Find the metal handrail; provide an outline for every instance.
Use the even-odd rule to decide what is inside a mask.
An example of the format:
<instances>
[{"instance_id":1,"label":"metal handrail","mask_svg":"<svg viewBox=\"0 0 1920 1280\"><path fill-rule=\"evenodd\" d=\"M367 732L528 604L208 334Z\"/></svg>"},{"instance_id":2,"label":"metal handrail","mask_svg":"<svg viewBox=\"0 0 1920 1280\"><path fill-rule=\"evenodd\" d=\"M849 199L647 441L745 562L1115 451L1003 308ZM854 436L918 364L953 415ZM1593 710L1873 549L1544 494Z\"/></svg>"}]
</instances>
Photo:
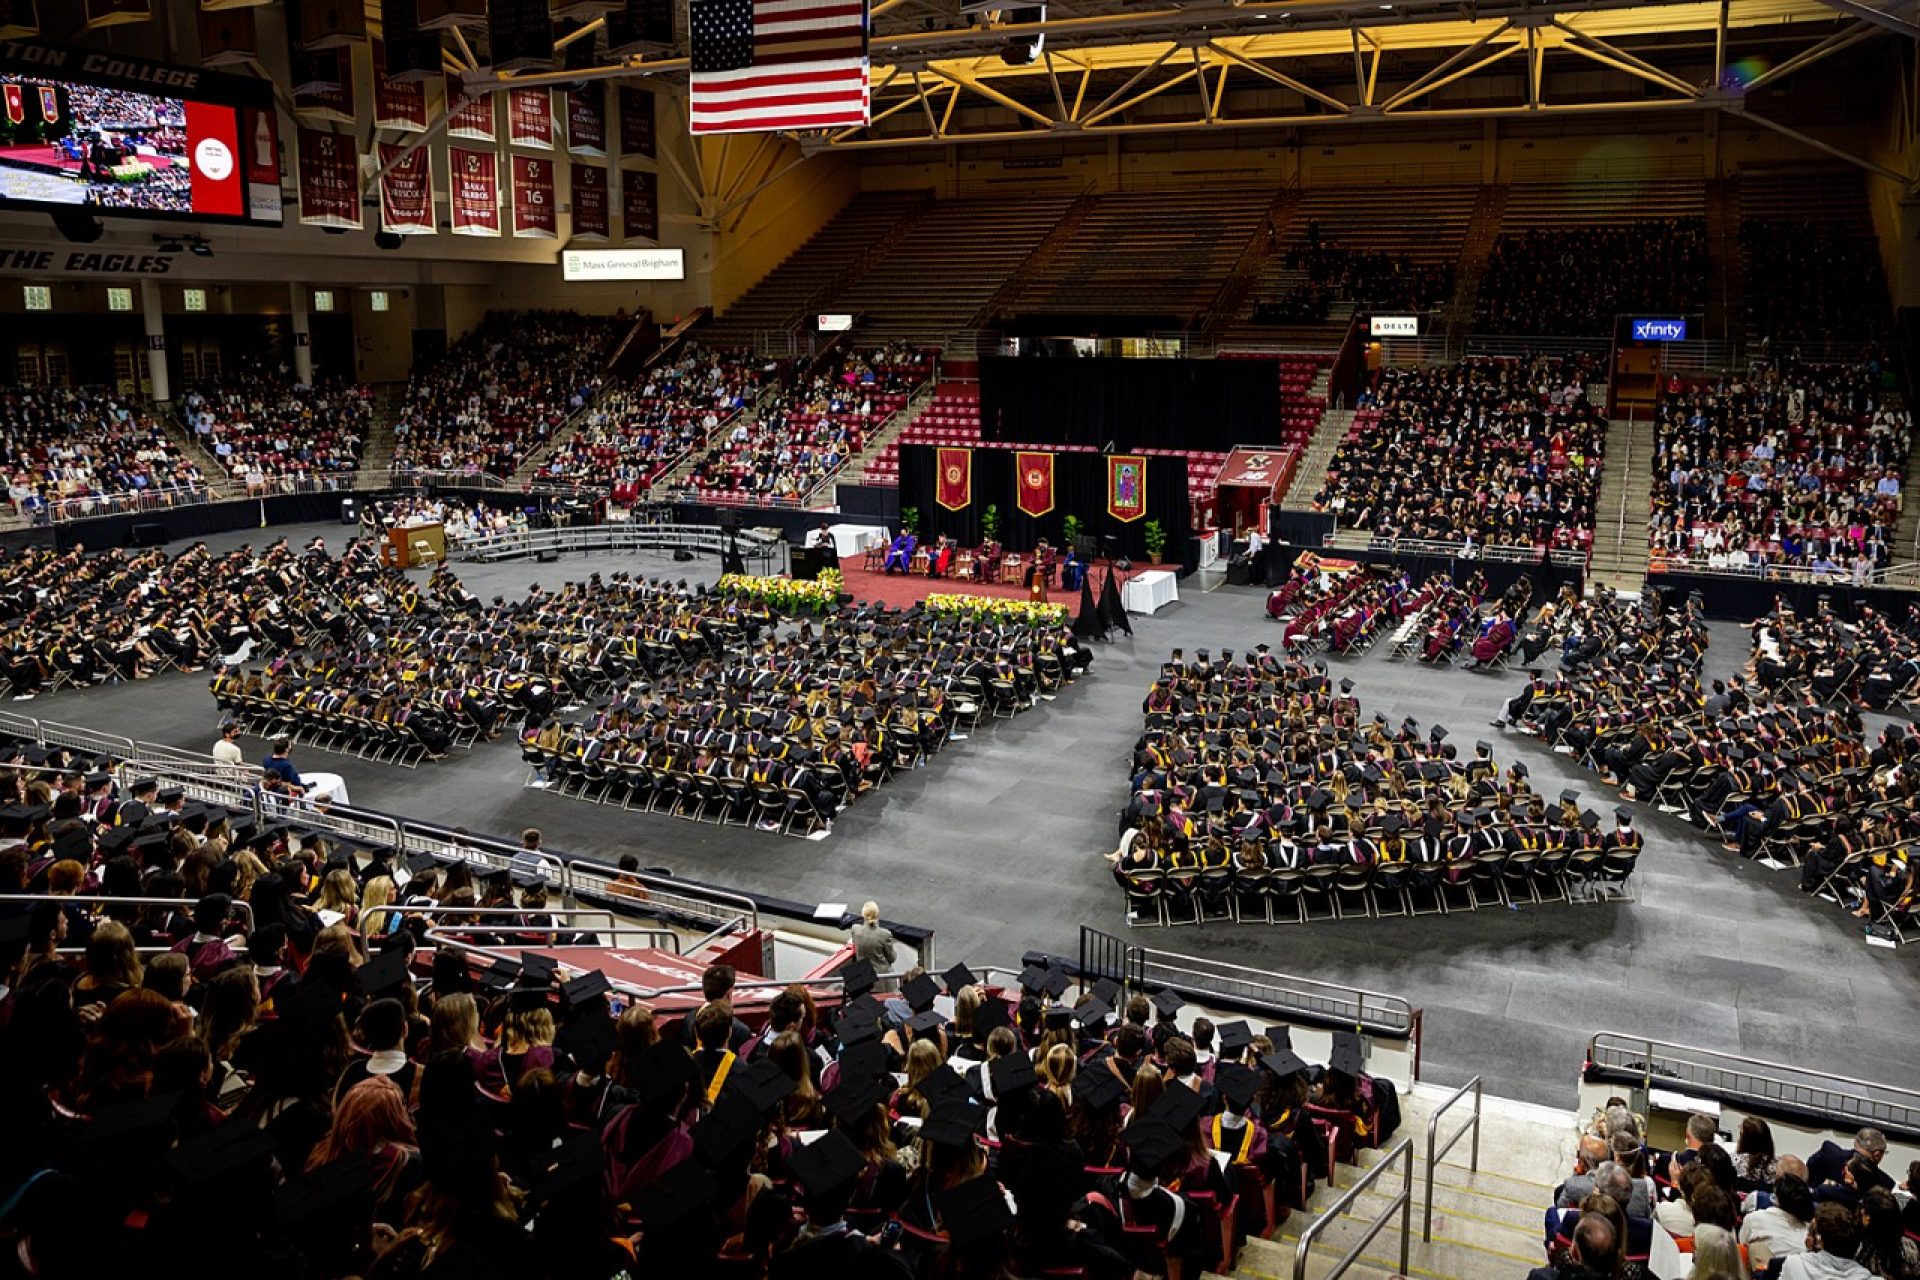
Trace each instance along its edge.
<instances>
[{"instance_id":1,"label":"metal handrail","mask_svg":"<svg viewBox=\"0 0 1920 1280\"><path fill-rule=\"evenodd\" d=\"M1153 986L1176 985L1255 1001L1281 1012L1296 1012L1332 1018L1361 1032L1405 1039L1415 1034L1415 1010L1404 997L1314 979L1142 947L1143 979ZM1245 991L1223 989L1235 983Z\"/></svg>"},{"instance_id":2,"label":"metal handrail","mask_svg":"<svg viewBox=\"0 0 1920 1280\"><path fill-rule=\"evenodd\" d=\"M162 906L183 907L191 910L201 899L191 898L97 895L78 892L73 894L31 893L15 894L0 894L0 902L15 902L38 903L51 902L90 906L105 904L143 906ZM253 918L251 904L244 899L233 898L229 908L242 915L250 931Z\"/></svg>"},{"instance_id":3,"label":"metal handrail","mask_svg":"<svg viewBox=\"0 0 1920 1280\"><path fill-rule=\"evenodd\" d=\"M1821 1112L1836 1122L1854 1126L1871 1125L1920 1133L1920 1091L1737 1055L1731 1055L1619 1032L1601 1031L1589 1038L1586 1061L1591 1065L1638 1072L1643 1092L1659 1084L1730 1096L1738 1100L1769 1102Z\"/></svg>"},{"instance_id":4,"label":"metal handrail","mask_svg":"<svg viewBox=\"0 0 1920 1280\"><path fill-rule=\"evenodd\" d=\"M1483 1099L1482 1076L1476 1075L1452 1094L1430 1116L1426 1129L1426 1162L1422 1240L1431 1242L1435 1175L1438 1160L1448 1154L1471 1129L1472 1137L1470 1169L1477 1174ZM1472 1090L1474 1101L1471 1117L1436 1151L1437 1126L1443 1114L1467 1094L1468 1090Z\"/></svg>"},{"instance_id":5,"label":"metal handrail","mask_svg":"<svg viewBox=\"0 0 1920 1280\"><path fill-rule=\"evenodd\" d=\"M1401 1217L1401 1240L1398 1271L1403 1274L1409 1270L1413 1177L1413 1146L1411 1138L1403 1138L1366 1174L1303 1230L1295 1250L1293 1280L1306 1280L1309 1251L1314 1239L1341 1215L1379 1178L1398 1161L1402 1165L1403 1187L1364 1231L1360 1240L1323 1276L1323 1280L1338 1280L1360 1257L1362 1252L1386 1226L1397 1210Z\"/></svg>"}]
</instances>

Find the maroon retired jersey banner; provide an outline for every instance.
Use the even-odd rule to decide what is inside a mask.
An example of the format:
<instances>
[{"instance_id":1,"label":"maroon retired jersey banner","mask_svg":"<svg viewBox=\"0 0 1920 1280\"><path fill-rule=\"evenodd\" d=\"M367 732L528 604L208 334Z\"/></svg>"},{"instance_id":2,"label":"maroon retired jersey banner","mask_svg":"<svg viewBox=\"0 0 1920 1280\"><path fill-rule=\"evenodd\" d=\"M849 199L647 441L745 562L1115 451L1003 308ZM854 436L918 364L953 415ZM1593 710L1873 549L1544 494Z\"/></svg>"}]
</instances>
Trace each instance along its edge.
<instances>
[{"instance_id":1,"label":"maroon retired jersey banner","mask_svg":"<svg viewBox=\"0 0 1920 1280\"><path fill-rule=\"evenodd\" d=\"M346 135L329 133L302 127L298 131L299 221L304 225L349 229L361 228L358 158L352 137Z\"/></svg>"},{"instance_id":2,"label":"maroon retired jersey banner","mask_svg":"<svg viewBox=\"0 0 1920 1280\"><path fill-rule=\"evenodd\" d=\"M1030 516L1037 517L1045 515L1054 509L1054 454L1047 452L1016 451L1017 509Z\"/></svg>"},{"instance_id":3,"label":"maroon retired jersey banner","mask_svg":"<svg viewBox=\"0 0 1920 1280\"><path fill-rule=\"evenodd\" d=\"M456 77L447 76L445 86L450 114L446 132L450 138L492 142L496 140L493 98L492 94L482 94L477 98L463 99L463 86Z\"/></svg>"},{"instance_id":4,"label":"maroon retired jersey banner","mask_svg":"<svg viewBox=\"0 0 1920 1280\"><path fill-rule=\"evenodd\" d=\"M387 78L384 47L376 42L374 46L374 123L376 128L416 132L425 131L428 120L425 84L419 80L397 81Z\"/></svg>"},{"instance_id":5,"label":"maroon retired jersey banner","mask_svg":"<svg viewBox=\"0 0 1920 1280\"><path fill-rule=\"evenodd\" d=\"M603 167L576 163L569 165L571 218L571 239L582 241L607 241L610 237L610 208L607 170Z\"/></svg>"},{"instance_id":6,"label":"maroon retired jersey banner","mask_svg":"<svg viewBox=\"0 0 1920 1280\"><path fill-rule=\"evenodd\" d=\"M452 233L458 235L481 236L499 236L501 232L497 164L497 156L492 152L449 147L449 187Z\"/></svg>"},{"instance_id":7,"label":"maroon retired jersey banner","mask_svg":"<svg viewBox=\"0 0 1920 1280\"><path fill-rule=\"evenodd\" d=\"M435 226L429 149L424 146L419 147L395 163L403 148L395 144L379 143L378 153L382 167L390 166L379 183L382 230L399 235L435 235Z\"/></svg>"},{"instance_id":8,"label":"maroon retired jersey banner","mask_svg":"<svg viewBox=\"0 0 1920 1280\"><path fill-rule=\"evenodd\" d=\"M1107 460L1108 468L1108 514L1123 522L1139 521L1146 513L1146 457L1139 455L1110 455Z\"/></svg>"},{"instance_id":9,"label":"maroon retired jersey banner","mask_svg":"<svg viewBox=\"0 0 1920 1280\"><path fill-rule=\"evenodd\" d=\"M557 238L557 207L554 183L554 164L549 158L514 155L511 160L513 235L518 238Z\"/></svg>"},{"instance_id":10,"label":"maroon retired jersey banner","mask_svg":"<svg viewBox=\"0 0 1920 1280\"><path fill-rule=\"evenodd\" d=\"M355 119L355 102L351 46L296 55L292 69L294 109L299 115L352 125Z\"/></svg>"},{"instance_id":11,"label":"maroon retired jersey banner","mask_svg":"<svg viewBox=\"0 0 1920 1280\"><path fill-rule=\"evenodd\" d=\"M626 240L642 239L657 242L659 237L658 175L652 172L626 171L622 175L623 211L623 233Z\"/></svg>"},{"instance_id":12,"label":"maroon retired jersey banner","mask_svg":"<svg viewBox=\"0 0 1920 1280\"><path fill-rule=\"evenodd\" d=\"M603 85L596 82L565 92L568 150L574 154L604 157L607 153L607 126Z\"/></svg>"},{"instance_id":13,"label":"maroon retired jersey banner","mask_svg":"<svg viewBox=\"0 0 1920 1280\"><path fill-rule=\"evenodd\" d=\"M649 90L621 87L618 91L622 155L652 158L656 155L654 94Z\"/></svg>"},{"instance_id":14,"label":"maroon retired jersey banner","mask_svg":"<svg viewBox=\"0 0 1920 1280\"><path fill-rule=\"evenodd\" d=\"M551 95L547 88L509 90L506 95L508 110L508 136L511 145L533 149L550 150L553 146L553 125Z\"/></svg>"},{"instance_id":15,"label":"maroon retired jersey banner","mask_svg":"<svg viewBox=\"0 0 1920 1280\"><path fill-rule=\"evenodd\" d=\"M937 450L937 479L936 500L943 508L958 511L971 505L971 477L972 449L963 447L942 447Z\"/></svg>"}]
</instances>

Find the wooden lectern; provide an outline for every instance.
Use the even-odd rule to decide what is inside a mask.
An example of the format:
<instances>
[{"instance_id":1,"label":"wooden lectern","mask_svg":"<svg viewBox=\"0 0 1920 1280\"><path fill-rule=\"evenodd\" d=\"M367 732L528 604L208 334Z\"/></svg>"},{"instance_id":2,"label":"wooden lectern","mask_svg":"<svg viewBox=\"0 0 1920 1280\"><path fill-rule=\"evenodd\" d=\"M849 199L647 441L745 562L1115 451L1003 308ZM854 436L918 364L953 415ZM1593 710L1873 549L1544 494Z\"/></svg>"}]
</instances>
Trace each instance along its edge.
<instances>
[{"instance_id":1,"label":"wooden lectern","mask_svg":"<svg viewBox=\"0 0 1920 1280\"><path fill-rule=\"evenodd\" d=\"M401 568L407 568L444 561L446 557L444 526L440 522L391 527L382 553L385 563Z\"/></svg>"}]
</instances>

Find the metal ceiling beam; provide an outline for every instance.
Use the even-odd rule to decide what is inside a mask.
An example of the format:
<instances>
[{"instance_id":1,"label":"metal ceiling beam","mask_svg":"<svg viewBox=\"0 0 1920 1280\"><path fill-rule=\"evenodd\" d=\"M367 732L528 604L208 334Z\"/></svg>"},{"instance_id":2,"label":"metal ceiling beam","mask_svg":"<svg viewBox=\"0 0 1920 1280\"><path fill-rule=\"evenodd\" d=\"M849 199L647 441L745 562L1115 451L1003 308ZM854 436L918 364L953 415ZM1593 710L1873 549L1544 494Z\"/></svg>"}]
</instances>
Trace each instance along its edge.
<instances>
[{"instance_id":1,"label":"metal ceiling beam","mask_svg":"<svg viewBox=\"0 0 1920 1280\"><path fill-rule=\"evenodd\" d=\"M1383 106L1383 111L1392 111L1399 105L1429 91L1436 81L1492 42L1513 29L1511 21L1502 21L1499 25L1466 47L1457 51L1434 68L1418 77L1410 84L1389 98Z\"/></svg>"},{"instance_id":2,"label":"metal ceiling beam","mask_svg":"<svg viewBox=\"0 0 1920 1280\"><path fill-rule=\"evenodd\" d=\"M1877 175L1897 185L1904 192L1909 192L1914 188L1916 180L1913 176L1893 170L1870 159L1855 154L1783 124L1746 110L1728 112L1735 118L1753 122L1818 151Z\"/></svg>"},{"instance_id":3,"label":"metal ceiling beam","mask_svg":"<svg viewBox=\"0 0 1920 1280\"><path fill-rule=\"evenodd\" d=\"M1911 39L1920 40L1920 27L1911 20L1890 12L1878 9L1858 0L1821 0L1825 4L1834 9L1869 22L1884 29Z\"/></svg>"},{"instance_id":4,"label":"metal ceiling beam","mask_svg":"<svg viewBox=\"0 0 1920 1280\"><path fill-rule=\"evenodd\" d=\"M1825 58L1870 38L1875 38L1884 34L1883 29L1866 21L1858 21L1846 28L1834 33L1817 44L1770 68L1746 84L1745 91L1749 93L1767 84L1792 74Z\"/></svg>"},{"instance_id":5,"label":"metal ceiling beam","mask_svg":"<svg viewBox=\"0 0 1920 1280\"><path fill-rule=\"evenodd\" d=\"M1700 87L1690 84L1642 59L1598 37L1584 32L1554 17L1550 20L1552 26L1571 38L1566 47L1592 58L1596 53L1605 56L1596 60L1607 61L1619 69L1688 97L1699 97ZM1580 46L1591 45L1591 50Z\"/></svg>"},{"instance_id":6,"label":"metal ceiling beam","mask_svg":"<svg viewBox=\"0 0 1920 1280\"><path fill-rule=\"evenodd\" d=\"M1273 82L1323 104L1338 113L1345 114L1351 112L1351 107L1338 99L1257 61L1216 43L1209 42L1208 48L1232 62Z\"/></svg>"}]
</instances>

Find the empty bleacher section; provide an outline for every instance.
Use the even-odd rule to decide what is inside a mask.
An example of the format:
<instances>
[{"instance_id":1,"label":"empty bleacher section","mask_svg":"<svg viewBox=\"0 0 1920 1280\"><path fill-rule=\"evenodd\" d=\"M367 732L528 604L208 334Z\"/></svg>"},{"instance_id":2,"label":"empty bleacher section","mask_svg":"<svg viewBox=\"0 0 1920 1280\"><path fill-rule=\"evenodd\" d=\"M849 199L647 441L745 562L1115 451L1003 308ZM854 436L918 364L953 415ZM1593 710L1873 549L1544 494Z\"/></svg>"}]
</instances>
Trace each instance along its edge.
<instances>
[{"instance_id":1,"label":"empty bleacher section","mask_svg":"<svg viewBox=\"0 0 1920 1280\"><path fill-rule=\"evenodd\" d=\"M1360 286L1359 294L1383 291L1373 282L1393 279L1395 271L1376 272L1369 263L1398 264L1407 278L1441 277L1455 264L1469 227L1479 188L1469 185L1395 188L1387 199L1376 185L1315 187L1303 191L1219 343L1223 349L1270 343L1336 346L1353 308L1348 303L1389 300L1358 296L1351 288L1328 288L1324 318L1279 321L1292 300L1305 301L1313 291L1310 268L1319 261L1324 284L1344 278ZM1357 270L1336 269L1341 261L1364 264ZM1405 289L1386 290L1400 306ZM1274 317L1278 323L1265 323L1260 316Z\"/></svg>"},{"instance_id":2,"label":"empty bleacher section","mask_svg":"<svg viewBox=\"0 0 1920 1280\"><path fill-rule=\"evenodd\" d=\"M817 232L737 300L727 305L701 335L708 343L725 345L748 344L767 332L788 331L804 323L817 298L865 260L919 210L927 196L922 192L877 192L859 194Z\"/></svg>"},{"instance_id":3,"label":"empty bleacher section","mask_svg":"<svg viewBox=\"0 0 1920 1280\"><path fill-rule=\"evenodd\" d=\"M1050 234L1072 201L1064 197L1036 197L1015 201L999 199L965 199L936 202L856 280L827 296L822 309L855 314L862 341L938 342L972 325L983 308Z\"/></svg>"},{"instance_id":4,"label":"empty bleacher section","mask_svg":"<svg viewBox=\"0 0 1920 1280\"><path fill-rule=\"evenodd\" d=\"M1096 197L1066 243L1053 248L1020 274L994 304L1001 317L1143 317L1173 331L1187 329L1218 295L1252 237L1260 233L1277 197L1273 190L1253 189L1224 191L1127 193Z\"/></svg>"},{"instance_id":5,"label":"empty bleacher section","mask_svg":"<svg viewBox=\"0 0 1920 1280\"><path fill-rule=\"evenodd\" d=\"M1746 173L1739 180L1740 241L1747 280L1746 317L1748 337L1783 342L1861 341L1884 335L1888 320L1888 300L1880 254L1867 206L1863 177L1853 169L1816 172Z\"/></svg>"},{"instance_id":6,"label":"empty bleacher section","mask_svg":"<svg viewBox=\"0 0 1920 1280\"><path fill-rule=\"evenodd\" d=\"M1705 185L1697 179L1642 185L1609 180L1515 184L1509 191L1501 228L1479 288L1474 328L1492 334L1609 337L1616 317L1635 308L1682 315L1704 309L1708 280Z\"/></svg>"}]
</instances>

